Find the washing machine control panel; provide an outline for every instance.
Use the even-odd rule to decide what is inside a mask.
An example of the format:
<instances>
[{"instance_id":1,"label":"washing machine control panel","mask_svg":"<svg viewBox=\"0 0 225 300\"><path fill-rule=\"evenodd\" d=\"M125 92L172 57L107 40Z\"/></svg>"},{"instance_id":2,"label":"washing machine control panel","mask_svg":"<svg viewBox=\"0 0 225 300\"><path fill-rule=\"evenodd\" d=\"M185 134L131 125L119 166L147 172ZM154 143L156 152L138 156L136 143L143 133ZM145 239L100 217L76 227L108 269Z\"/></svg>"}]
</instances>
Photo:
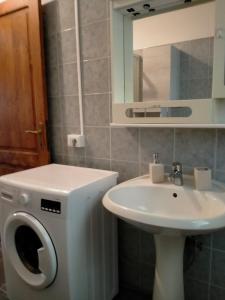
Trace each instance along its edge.
<instances>
[{"instance_id":1,"label":"washing machine control panel","mask_svg":"<svg viewBox=\"0 0 225 300\"><path fill-rule=\"evenodd\" d=\"M41 199L41 210L46 211L52 213L61 214L61 203L59 201L55 201L46 199Z\"/></svg>"}]
</instances>

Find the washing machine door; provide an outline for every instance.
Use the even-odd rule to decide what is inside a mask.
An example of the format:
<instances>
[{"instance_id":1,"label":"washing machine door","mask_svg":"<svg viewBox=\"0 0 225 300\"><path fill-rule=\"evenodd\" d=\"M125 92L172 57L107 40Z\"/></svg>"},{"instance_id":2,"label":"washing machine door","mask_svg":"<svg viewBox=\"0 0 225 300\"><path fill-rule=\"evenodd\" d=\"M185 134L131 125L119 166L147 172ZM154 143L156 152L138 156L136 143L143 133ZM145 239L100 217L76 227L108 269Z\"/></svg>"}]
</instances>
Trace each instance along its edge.
<instances>
[{"instance_id":1,"label":"washing machine door","mask_svg":"<svg viewBox=\"0 0 225 300\"><path fill-rule=\"evenodd\" d=\"M3 235L3 245L6 255L19 276L30 286L37 289L43 289L49 286L54 280L57 270L57 259L55 249L47 231L39 221L28 213L18 212L9 216L4 226Z\"/></svg>"}]
</instances>

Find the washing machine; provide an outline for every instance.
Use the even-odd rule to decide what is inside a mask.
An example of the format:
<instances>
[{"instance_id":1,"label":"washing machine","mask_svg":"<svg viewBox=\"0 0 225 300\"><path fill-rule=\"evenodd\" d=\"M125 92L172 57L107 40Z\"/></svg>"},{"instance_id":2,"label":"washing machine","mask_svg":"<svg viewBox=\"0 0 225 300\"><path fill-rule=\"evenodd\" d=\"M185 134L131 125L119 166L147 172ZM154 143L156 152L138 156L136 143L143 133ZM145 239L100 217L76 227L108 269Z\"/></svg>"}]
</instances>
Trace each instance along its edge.
<instances>
[{"instance_id":1,"label":"washing machine","mask_svg":"<svg viewBox=\"0 0 225 300\"><path fill-rule=\"evenodd\" d=\"M52 164L0 177L1 238L7 293L9 300L111 300L118 291L116 219L103 209L101 202L102 197L107 190L116 184L117 173L113 172L69 166Z\"/></svg>"}]
</instances>

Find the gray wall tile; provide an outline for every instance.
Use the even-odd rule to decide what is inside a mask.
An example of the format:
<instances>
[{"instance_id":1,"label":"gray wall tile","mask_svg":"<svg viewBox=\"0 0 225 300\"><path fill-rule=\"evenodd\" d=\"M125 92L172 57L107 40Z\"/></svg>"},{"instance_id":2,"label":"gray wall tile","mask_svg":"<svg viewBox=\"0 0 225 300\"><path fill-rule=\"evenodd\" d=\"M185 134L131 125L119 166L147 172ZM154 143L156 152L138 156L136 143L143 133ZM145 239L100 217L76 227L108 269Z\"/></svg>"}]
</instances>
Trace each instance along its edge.
<instances>
[{"instance_id":1,"label":"gray wall tile","mask_svg":"<svg viewBox=\"0 0 225 300\"><path fill-rule=\"evenodd\" d=\"M110 95L108 94L99 94L95 95L85 95L84 98L84 113L85 125L88 126L108 126L110 121Z\"/></svg>"},{"instance_id":2,"label":"gray wall tile","mask_svg":"<svg viewBox=\"0 0 225 300\"><path fill-rule=\"evenodd\" d=\"M48 68L51 66L57 66L58 62L58 46L57 42L58 42L57 38L57 34L52 34L54 35L46 36L44 43L45 49L45 55L46 67Z\"/></svg>"},{"instance_id":3,"label":"gray wall tile","mask_svg":"<svg viewBox=\"0 0 225 300\"><path fill-rule=\"evenodd\" d=\"M56 66L52 66L48 68L46 68L46 74L47 88L48 86L47 91L48 97L54 97L59 96L60 92L59 85L59 78L58 67Z\"/></svg>"},{"instance_id":4,"label":"gray wall tile","mask_svg":"<svg viewBox=\"0 0 225 300\"><path fill-rule=\"evenodd\" d=\"M109 71L108 67L109 67L108 63L108 59L97 59L99 60L95 60L85 61L83 64L83 78L85 79L83 83L84 85L84 93L88 94L95 93L102 93L109 92Z\"/></svg>"},{"instance_id":5,"label":"gray wall tile","mask_svg":"<svg viewBox=\"0 0 225 300\"><path fill-rule=\"evenodd\" d=\"M189 280L185 280L185 300L207 300L208 298L208 285L204 283L188 279Z\"/></svg>"},{"instance_id":6,"label":"gray wall tile","mask_svg":"<svg viewBox=\"0 0 225 300\"><path fill-rule=\"evenodd\" d=\"M89 168L99 169L106 170L110 170L110 160L108 159L98 159L90 157L86 157L85 162L85 166Z\"/></svg>"},{"instance_id":7,"label":"gray wall tile","mask_svg":"<svg viewBox=\"0 0 225 300\"><path fill-rule=\"evenodd\" d=\"M139 289L140 287L140 281L141 281L139 269L140 269L140 265L138 262L134 261L132 263L130 262L124 261L121 259L120 258L119 265L119 269L120 279L121 285L129 287L133 286L131 287L134 289Z\"/></svg>"},{"instance_id":8,"label":"gray wall tile","mask_svg":"<svg viewBox=\"0 0 225 300\"><path fill-rule=\"evenodd\" d=\"M74 6L74 2L73 0L69 0L63 1L59 0L61 1L58 1L59 5L59 19L61 27L61 31L62 30L68 29L74 27L75 21L75 16L74 18L75 13Z\"/></svg>"},{"instance_id":9,"label":"gray wall tile","mask_svg":"<svg viewBox=\"0 0 225 300\"><path fill-rule=\"evenodd\" d=\"M75 63L71 63L73 64L65 64L61 66L60 67L59 72L60 70L60 91L61 95L77 95L78 93L77 73L77 64Z\"/></svg>"},{"instance_id":10,"label":"gray wall tile","mask_svg":"<svg viewBox=\"0 0 225 300\"><path fill-rule=\"evenodd\" d=\"M58 1L53 1L46 3L42 6L43 8L43 12L44 30L44 34L47 36L49 36L58 32L60 28L59 18L59 14Z\"/></svg>"},{"instance_id":11,"label":"gray wall tile","mask_svg":"<svg viewBox=\"0 0 225 300\"><path fill-rule=\"evenodd\" d=\"M210 40L208 39L198 39L196 40L192 40L190 43L189 54L191 57L196 59L203 63L208 63L208 59L210 51Z\"/></svg>"},{"instance_id":12,"label":"gray wall tile","mask_svg":"<svg viewBox=\"0 0 225 300\"><path fill-rule=\"evenodd\" d=\"M108 0L95 0L97 1L89 0L81 0L83 1L79 1L80 7L80 15L81 25L89 24L103 19L107 18L107 8Z\"/></svg>"},{"instance_id":13,"label":"gray wall tile","mask_svg":"<svg viewBox=\"0 0 225 300\"><path fill-rule=\"evenodd\" d=\"M58 154L63 154L64 147L63 142L63 137L62 128L59 126L55 126L53 127L49 127L49 141L50 149L51 153Z\"/></svg>"},{"instance_id":14,"label":"gray wall tile","mask_svg":"<svg viewBox=\"0 0 225 300\"><path fill-rule=\"evenodd\" d=\"M58 35L59 60L60 65L61 64L71 62L75 62L76 58L76 54L75 29L68 29L68 30L60 32Z\"/></svg>"},{"instance_id":15,"label":"gray wall tile","mask_svg":"<svg viewBox=\"0 0 225 300\"><path fill-rule=\"evenodd\" d=\"M212 280L211 278L212 284L225 288L225 252L217 250L213 250L212 263Z\"/></svg>"},{"instance_id":16,"label":"gray wall tile","mask_svg":"<svg viewBox=\"0 0 225 300\"><path fill-rule=\"evenodd\" d=\"M225 298L225 289L217 287L211 286L210 291L210 295L209 299L212 300L224 300Z\"/></svg>"},{"instance_id":17,"label":"gray wall tile","mask_svg":"<svg viewBox=\"0 0 225 300\"><path fill-rule=\"evenodd\" d=\"M153 266L155 265L156 255L155 250L155 246L154 242L153 235L147 232L143 231L141 231L140 234L140 259L142 263L146 263Z\"/></svg>"},{"instance_id":18,"label":"gray wall tile","mask_svg":"<svg viewBox=\"0 0 225 300\"><path fill-rule=\"evenodd\" d=\"M109 128L88 127L87 127L85 131L86 137L86 155L91 157L100 158L109 158L109 150L110 146L109 135Z\"/></svg>"},{"instance_id":19,"label":"gray wall tile","mask_svg":"<svg viewBox=\"0 0 225 300\"><path fill-rule=\"evenodd\" d=\"M86 166L85 165L85 161L84 156L78 157L80 156L69 155L65 155L64 158L64 164L69 165L77 166L82 167Z\"/></svg>"},{"instance_id":20,"label":"gray wall tile","mask_svg":"<svg viewBox=\"0 0 225 300\"><path fill-rule=\"evenodd\" d=\"M215 154L214 155L215 135L215 130L187 129L176 129L175 133L175 159L187 166L193 166L191 167L200 166L204 166L208 167L213 168L214 164L214 160Z\"/></svg>"},{"instance_id":21,"label":"gray wall tile","mask_svg":"<svg viewBox=\"0 0 225 300\"><path fill-rule=\"evenodd\" d=\"M204 62L200 62L200 61L192 57L190 57L189 62L190 67L190 71L189 78L194 79L204 79L208 78L209 70L209 63L208 61Z\"/></svg>"},{"instance_id":22,"label":"gray wall tile","mask_svg":"<svg viewBox=\"0 0 225 300\"><path fill-rule=\"evenodd\" d=\"M133 178L137 177L139 172L138 167L138 163L127 162L123 161L118 161L112 160L111 163L111 169L114 171L119 172L119 175L118 182L122 182L127 180Z\"/></svg>"},{"instance_id":23,"label":"gray wall tile","mask_svg":"<svg viewBox=\"0 0 225 300\"><path fill-rule=\"evenodd\" d=\"M140 290L142 291L148 295L152 295L153 291L153 285L155 273L155 269L154 266L146 264L147 263L140 263ZM151 299L150 296L149 299Z\"/></svg>"},{"instance_id":24,"label":"gray wall tile","mask_svg":"<svg viewBox=\"0 0 225 300\"><path fill-rule=\"evenodd\" d=\"M225 182L225 172L217 171L214 172L215 176L215 179L222 182Z\"/></svg>"},{"instance_id":25,"label":"gray wall tile","mask_svg":"<svg viewBox=\"0 0 225 300\"><path fill-rule=\"evenodd\" d=\"M63 99L63 101L62 105L62 109L64 122L64 126L69 127L78 127L80 126L80 122L78 97L76 96L65 96L61 98Z\"/></svg>"},{"instance_id":26,"label":"gray wall tile","mask_svg":"<svg viewBox=\"0 0 225 300\"><path fill-rule=\"evenodd\" d=\"M139 261L140 247L139 248L140 242L140 231L134 227L127 223L121 220L120 219L118 223L119 233L119 247L120 255L122 259L128 260L132 263L134 261Z\"/></svg>"},{"instance_id":27,"label":"gray wall tile","mask_svg":"<svg viewBox=\"0 0 225 300\"><path fill-rule=\"evenodd\" d=\"M196 235L195 238L197 242L197 244L202 245L199 247L202 247L211 248L212 240L212 234L204 234L202 235Z\"/></svg>"},{"instance_id":28,"label":"gray wall tile","mask_svg":"<svg viewBox=\"0 0 225 300\"><path fill-rule=\"evenodd\" d=\"M187 85L188 89L188 99L210 99L212 96L212 87L211 80L207 79L193 79L189 80Z\"/></svg>"},{"instance_id":29,"label":"gray wall tile","mask_svg":"<svg viewBox=\"0 0 225 300\"><path fill-rule=\"evenodd\" d=\"M225 130L221 129L222 130L218 130L218 135L217 140L218 138L217 147L217 166L216 166L218 170L220 170L225 171Z\"/></svg>"},{"instance_id":30,"label":"gray wall tile","mask_svg":"<svg viewBox=\"0 0 225 300\"><path fill-rule=\"evenodd\" d=\"M112 128L111 131L111 155L113 160L138 161L138 129L134 128Z\"/></svg>"},{"instance_id":31,"label":"gray wall tile","mask_svg":"<svg viewBox=\"0 0 225 300\"><path fill-rule=\"evenodd\" d=\"M60 97L49 97L48 100L49 114L48 118L49 117L48 121L50 126L62 126L63 122L63 120L62 105L63 105Z\"/></svg>"},{"instance_id":32,"label":"gray wall tile","mask_svg":"<svg viewBox=\"0 0 225 300\"><path fill-rule=\"evenodd\" d=\"M224 250L225 252L225 230L223 230L213 233L213 248L221 250Z\"/></svg>"},{"instance_id":33,"label":"gray wall tile","mask_svg":"<svg viewBox=\"0 0 225 300\"><path fill-rule=\"evenodd\" d=\"M109 55L108 28L108 22L109 21L105 20L104 21L96 22L96 23L84 26L81 29L81 35L82 51L83 59L98 58L100 58L105 57ZM101 47L98 46L101 45Z\"/></svg>"},{"instance_id":34,"label":"gray wall tile","mask_svg":"<svg viewBox=\"0 0 225 300\"><path fill-rule=\"evenodd\" d=\"M195 253L196 256L193 263L187 271L186 270L185 276L194 280L199 280L203 282L208 283L209 279L210 261L210 251L208 248L204 248L200 251L195 250L197 251Z\"/></svg>"},{"instance_id":35,"label":"gray wall tile","mask_svg":"<svg viewBox=\"0 0 225 300\"><path fill-rule=\"evenodd\" d=\"M146 162L150 162L152 161L153 153L154 153L158 152L160 156L160 161L165 164L171 164L171 163L173 159L173 130L171 129L140 129L140 134L141 162L146 163Z\"/></svg>"},{"instance_id":36,"label":"gray wall tile","mask_svg":"<svg viewBox=\"0 0 225 300\"><path fill-rule=\"evenodd\" d=\"M53 151L51 151L51 162L59 164L64 164L64 155L62 154L58 154Z\"/></svg>"}]
</instances>

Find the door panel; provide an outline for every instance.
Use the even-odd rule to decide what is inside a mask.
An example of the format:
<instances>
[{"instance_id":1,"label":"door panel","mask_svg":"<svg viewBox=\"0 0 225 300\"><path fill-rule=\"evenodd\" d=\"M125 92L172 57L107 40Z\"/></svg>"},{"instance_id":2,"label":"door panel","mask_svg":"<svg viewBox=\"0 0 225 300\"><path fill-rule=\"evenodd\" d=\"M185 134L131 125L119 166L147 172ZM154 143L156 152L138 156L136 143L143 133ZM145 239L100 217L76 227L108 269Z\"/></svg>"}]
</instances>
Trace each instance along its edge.
<instances>
[{"instance_id":1,"label":"door panel","mask_svg":"<svg viewBox=\"0 0 225 300\"><path fill-rule=\"evenodd\" d=\"M0 147L23 149L36 149L37 145L34 136L25 134L25 130L31 128L35 128L34 100L32 88L31 74L30 53L27 30L27 11L25 8L24 10L17 12L12 15L10 14L0 18L0 66L1 64L0 81L1 96L0 105L0 110L3 116L0 120Z\"/></svg>"},{"instance_id":2,"label":"door panel","mask_svg":"<svg viewBox=\"0 0 225 300\"><path fill-rule=\"evenodd\" d=\"M40 17L40 4L38 0L8 0L0 5L0 175L14 170L29 168L49 163L49 157L46 138L46 98L44 72L43 51L41 26Z\"/></svg>"}]
</instances>

